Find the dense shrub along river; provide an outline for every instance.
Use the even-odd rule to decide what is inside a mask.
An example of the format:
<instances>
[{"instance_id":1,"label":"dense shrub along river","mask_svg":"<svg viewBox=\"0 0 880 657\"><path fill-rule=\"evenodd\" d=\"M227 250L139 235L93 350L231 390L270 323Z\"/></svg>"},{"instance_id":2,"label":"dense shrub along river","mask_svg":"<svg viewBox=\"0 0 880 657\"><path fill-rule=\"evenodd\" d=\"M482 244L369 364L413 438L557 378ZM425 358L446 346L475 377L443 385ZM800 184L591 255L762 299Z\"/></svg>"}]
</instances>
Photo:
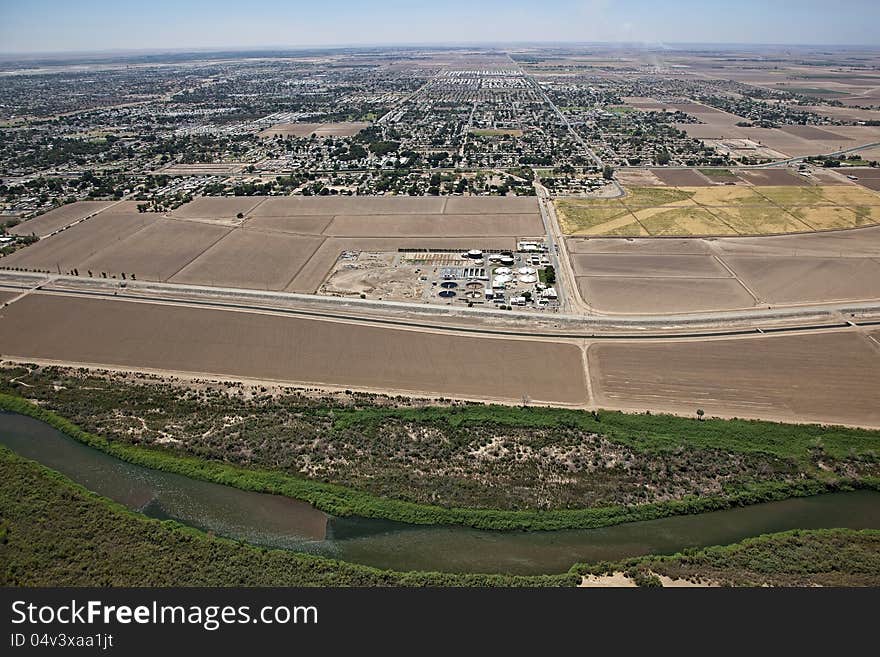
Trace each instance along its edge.
<instances>
[{"instance_id":1,"label":"dense shrub along river","mask_svg":"<svg viewBox=\"0 0 880 657\"><path fill-rule=\"evenodd\" d=\"M500 572L518 574L562 573L575 563L614 560L640 555L672 553L685 548L736 542L750 536L798 528L805 529L838 527L880 529L880 493L869 491L836 493L687 516L677 516L598 529L537 532L477 530L463 527L415 525L365 518L333 518L305 503L274 495L250 492L130 464L78 442L37 419L0 412L0 443L21 455L60 472L90 490L152 517L175 520L223 536L266 546L298 550L389 569L459 572Z\"/></svg>"}]
</instances>

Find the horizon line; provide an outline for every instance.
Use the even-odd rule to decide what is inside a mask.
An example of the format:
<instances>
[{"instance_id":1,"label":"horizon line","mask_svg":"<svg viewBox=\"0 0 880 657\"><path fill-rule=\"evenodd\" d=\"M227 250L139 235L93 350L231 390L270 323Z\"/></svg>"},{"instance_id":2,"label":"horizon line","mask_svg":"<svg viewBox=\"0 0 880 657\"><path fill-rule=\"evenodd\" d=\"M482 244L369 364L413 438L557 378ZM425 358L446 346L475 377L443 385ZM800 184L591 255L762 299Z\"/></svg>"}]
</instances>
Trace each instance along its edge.
<instances>
[{"instance_id":1,"label":"horizon line","mask_svg":"<svg viewBox=\"0 0 880 657\"><path fill-rule=\"evenodd\" d=\"M260 52L357 49L386 48L441 48L523 46L549 47L556 46L624 46L636 49L668 49L672 47L695 46L708 47L825 48L852 50L867 49L880 51L880 44L793 43L736 42L666 41L651 42L639 41L543 41L512 40L508 41L457 41L350 43L302 45L282 44L272 44L255 46L237 45L221 46L179 46L156 48L130 48L45 50L0 51L0 57L6 58L21 57L52 57L76 55L84 56L91 55L186 54L191 53L209 54L213 53Z\"/></svg>"}]
</instances>

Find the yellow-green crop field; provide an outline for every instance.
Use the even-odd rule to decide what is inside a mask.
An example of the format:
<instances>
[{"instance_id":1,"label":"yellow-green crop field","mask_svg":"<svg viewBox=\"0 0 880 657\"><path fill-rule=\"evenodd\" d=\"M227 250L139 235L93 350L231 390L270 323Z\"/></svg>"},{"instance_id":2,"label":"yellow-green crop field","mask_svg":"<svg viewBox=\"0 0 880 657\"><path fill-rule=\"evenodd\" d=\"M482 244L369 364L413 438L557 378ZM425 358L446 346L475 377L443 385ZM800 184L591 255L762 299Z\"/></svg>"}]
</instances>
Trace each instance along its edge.
<instances>
[{"instance_id":1,"label":"yellow-green crop field","mask_svg":"<svg viewBox=\"0 0 880 657\"><path fill-rule=\"evenodd\" d=\"M853 228L880 223L880 194L856 186L838 185L834 186L720 186L698 187L635 187L627 190L626 196L616 199L556 199L555 204L562 231L569 235L642 236L759 235Z\"/></svg>"}]
</instances>

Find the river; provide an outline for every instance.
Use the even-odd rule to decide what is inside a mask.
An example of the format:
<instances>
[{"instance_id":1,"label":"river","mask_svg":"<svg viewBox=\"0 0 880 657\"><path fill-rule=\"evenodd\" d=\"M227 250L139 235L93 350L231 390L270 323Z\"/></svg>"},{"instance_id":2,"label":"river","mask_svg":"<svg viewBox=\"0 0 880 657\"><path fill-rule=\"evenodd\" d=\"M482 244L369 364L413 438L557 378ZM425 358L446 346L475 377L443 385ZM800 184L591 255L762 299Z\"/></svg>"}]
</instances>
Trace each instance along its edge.
<instances>
[{"instance_id":1,"label":"river","mask_svg":"<svg viewBox=\"0 0 880 657\"><path fill-rule=\"evenodd\" d=\"M673 553L685 548L730 543L752 536L798 528L803 529L840 527L880 529L880 492L864 491L836 493L687 516L677 516L598 529L537 532L479 530L454 526L427 526L364 518L333 518L308 504L275 495L250 492L130 464L74 440L43 422L21 415L0 412L0 443L19 454L60 472L86 488L154 518L170 519L223 536L266 546L303 551L383 568L456 572L501 572L517 574L562 573L575 563L614 560L640 555Z\"/></svg>"}]
</instances>

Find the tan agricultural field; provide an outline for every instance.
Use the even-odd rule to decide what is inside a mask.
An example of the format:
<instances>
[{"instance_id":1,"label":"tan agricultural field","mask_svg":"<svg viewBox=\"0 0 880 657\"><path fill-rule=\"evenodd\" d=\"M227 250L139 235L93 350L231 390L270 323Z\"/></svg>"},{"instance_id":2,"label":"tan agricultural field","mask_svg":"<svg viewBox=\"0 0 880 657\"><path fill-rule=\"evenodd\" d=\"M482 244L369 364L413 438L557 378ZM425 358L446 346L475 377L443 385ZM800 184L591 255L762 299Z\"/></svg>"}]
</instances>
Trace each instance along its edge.
<instances>
[{"instance_id":1,"label":"tan agricultural field","mask_svg":"<svg viewBox=\"0 0 880 657\"><path fill-rule=\"evenodd\" d=\"M81 268L87 259L110 247L114 247L130 236L161 219L156 214L131 212L118 214L112 210L105 211L60 233L17 251L11 255L0 258L0 267L18 267L56 272L60 270L65 272L74 268Z\"/></svg>"},{"instance_id":2,"label":"tan agricultural field","mask_svg":"<svg viewBox=\"0 0 880 657\"><path fill-rule=\"evenodd\" d=\"M841 423L880 427L880 406L876 403L880 388L880 352L856 331L788 336L670 342L598 343L589 346L588 359L595 402L601 407L695 412L700 407L709 415L720 414L804 422Z\"/></svg>"},{"instance_id":3,"label":"tan agricultural field","mask_svg":"<svg viewBox=\"0 0 880 657\"><path fill-rule=\"evenodd\" d=\"M730 278L731 274L711 255L682 255L672 254L654 255L631 251L627 253L604 254L600 253L572 255L572 263L578 275L595 276L624 277L628 276L647 277L725 278Z\"/></svg>"},{"instance_id":4,"label":"tan agricultural field","mask_svg":"<svg viewBox=\"0 0 880 657\"><path fill-rule=\"evenodd\" d=\"M736 309L758 305L793 305L880 298L880 226L866 229L769 237L753 237L669 239L648 239L568 238L566 242L578 287L585 301L599 313L673 313Z\"/></svg>"},{"instance_id":5,"label":"tan agricultural field","mask_svg":"<svg viewBox=\"0 0 880 657\"><path fill-rule=\"evenodd\" d=\"M711 212L701 207L665 207L639 210L633 213L639 223L651 236L703 235L735 235L739 232L732 226L717 212Z\"/></svg>"},{"instance_id":6,"label":"tan agricultural field","mask_svg":"<svg viewBox=\"0 0 880 657\"><path fill-rule=\"evenodd\" d=\"M170 216L182 219L205 219L228 220L237 218L237 214L241 213L246 216L250 215L254 208L263 202L265 197L255 197L244 196L240 197L200 197L173 210Z\"/></svg>"},{"instance_id":7,"label":"tan agricultural field","mask_svg":"<svg viewBox=\"0 0 880 657\"><path fill-rule=\"evenodd\" d=\"M292 196L288 197L269 197L250 213L255 217L280 217L284 216L329 215L418 214L439 214L443 212L448 199L441 197L377 196L352 196L318 197ZM491 198L480 198L484 203L479 204L479 211L491 211ZM537 205L532 208L537 212ZM517 199L509 199L511 203Z\"/></svg>"},{"instance_id":8,"label":"tan agricultural field","mask_svg":"<svg viewBox=\"0 0 880 657\"><path fill-rule=\"evenodd\" d=\"M699 186L707 186L712 184L712 182L695 169L655 169L651 172L664 183L670 186L688 186L692 187Z\"/></svg>"},{"instance_id":9,"label":"tan agricultural field","mask_svg":"<svg viewBox=\"0 0 880 657\"><path fill-rule=\"evenodd\" d=\"M582 353L577 345L529 340L485 338L393 329L259 313L239 312L117 300L104 300L32 294L0 311L0 339L5 355L125 367L181 371L289 382L488 399L521 400L525 394L534 401L574 404L587 402Z\"/></svg>"},{"instance_id":10,"label":"tan agricultural field","mask_svg":"<svg viewBox=\"0 0 880 657\"><path fill-rule=\"evenodd\" d=\"M399 248L424 249L514 249L517 237L537 237L545 233L535 197L431 198L391 196L387 197L203 197L174 211L172 218L137 211L132 205L124 215L112 208L72 228L0 260L0 265L53 271L78 269L83 276L90 268L96 276L134 274L137 279L255 289L270 289L314 293L343 251L395 251ZM238 212L248 213L244 221L228 220Z\"/></svg>"},{"instance_id":11,"label":"tan agricultural field","mask_svg":"<svg viewBox=\"0 0 880 657\"><path fill-rule=\"evenodd\" d=\"M246 288L251 289L284 290L324 240L320 237L267 233L255 230L234 230L169 279L174 283Z\"/></svg>"},{"instance_id":12,"label":"tan agricultural field","mask_svg":"<svg viewBox=\"0 0 880 657\"><path fill-rule=\"evenodd\" d=\"M254 216L246 221L247 228L252 229L282 232L305 235L321 235L333 219L333 215L302 215L298 216Z\"/></svg>"},{"instance_id":13,"label":"tan agricultural field","mask_svg":"<svg viewBox=\"0 0 880 657\"><path fill-rule=\"evenodd\" d=\"M447 214L475 214L479 213L494 214L521 214L532 213L537 214L539 210L536 197L532 196L486 197L453 197L446 197L443 211Z\"/></svg>"},{"instance_id":14,"label":"tan agricultural field","mask_svg":"<svg viewBox=\"0 0 880 657\"><path fill-rule=\"evenodd\" d=\"M100 271L118 275L122 273L133 274L140 279L163 281L167 280L227 234L230 228L200 223L160 219L141 231L101 251L84 261L79 269L88 269L96 272Z\"/></svg>"},{"instance_id":15,"label":"tan agricultural field","mask_svg":"<svg viewBox=\"0 0 880 657\"><path fill-rule=\"evenodd\" d=\"M599 312L625 314L682 313L750 308L755 305L754 300L738 281L732 278L690 278L674 277L670 278L654 277L648 278L626 277L577 277L579 292L586 303Z\"/></svg>"},{"instance_id":16,"label":"tan agricultural field","mask_svg":"<svg viewBox=\"0 0 880 657\"><path fill-rule=\"evenodd\" d=\"M567 238L566 242L569 253L576 254L603 254L614 253L648 255L702 255L711 254L711 249L705 240L689 238L668 238L661 240L649 238L640 238L629 240L622 240L607 238Z\"/></svg>"},{"instance_id":17,"label":"tan agricultural field","mask_svg":"<svg viewBox=\"0 0 880 657\"><path fill-rule=\"evenodd\" d=\"M25 221L7 231L15 235L35 235L39 237L43 237L63 228L86 217L113 205L114 201L80 201L64 205L46 213Z\"/></svg>"},{"instance_id":18,"label":"tan agricultural field","mask_svg":"<svg viewBox=\"0 0 880 657\"><path fill-rule=\"evenodd\" d=\"M754 169L750 170L741 170L737 171L736 175L743 180L757 186L807 186L810 184L803 177L784 169Z\"/></svg>"},{"instance_id":19,"label":"tan agricultural field","mask_svg":"<svg viewBox=\"0 0 880 657\"><path fill-rule=\"evenodd\" d=\"M287 137L308 137L314 135L318 137L351 137L370 125L364 122L339 122L337 123L289 123L279 124L260 132L259 137L270 138L278 136Z\"/></svg>"},{"instance_id":20,"label":"tan agricultural field","mask_svg":"<svg viewBox=\"0 0 880 657\"><path fill-rule=\"evenodd\" d=\"M525 237L539 236L545 231L539 214L483 214L475 215L455 214L433 215L371 215L367 216L347 215L336 215L323 233L328 236L361 237L375 237L464 236L483 237L505 235Z\"/></svg>"},{"instance_id":21,"label":"tan agricultural field","mask_svg":"<svg viewBox=\"0 0 880 657\"><path fill-rule=\"evenodd\" d=\"M800 257L743 256L725 256L724 260L764 303L785 304L867 299L880 299L880 259L849 257L838 258Z\"/></svg>"}]
</instances>

